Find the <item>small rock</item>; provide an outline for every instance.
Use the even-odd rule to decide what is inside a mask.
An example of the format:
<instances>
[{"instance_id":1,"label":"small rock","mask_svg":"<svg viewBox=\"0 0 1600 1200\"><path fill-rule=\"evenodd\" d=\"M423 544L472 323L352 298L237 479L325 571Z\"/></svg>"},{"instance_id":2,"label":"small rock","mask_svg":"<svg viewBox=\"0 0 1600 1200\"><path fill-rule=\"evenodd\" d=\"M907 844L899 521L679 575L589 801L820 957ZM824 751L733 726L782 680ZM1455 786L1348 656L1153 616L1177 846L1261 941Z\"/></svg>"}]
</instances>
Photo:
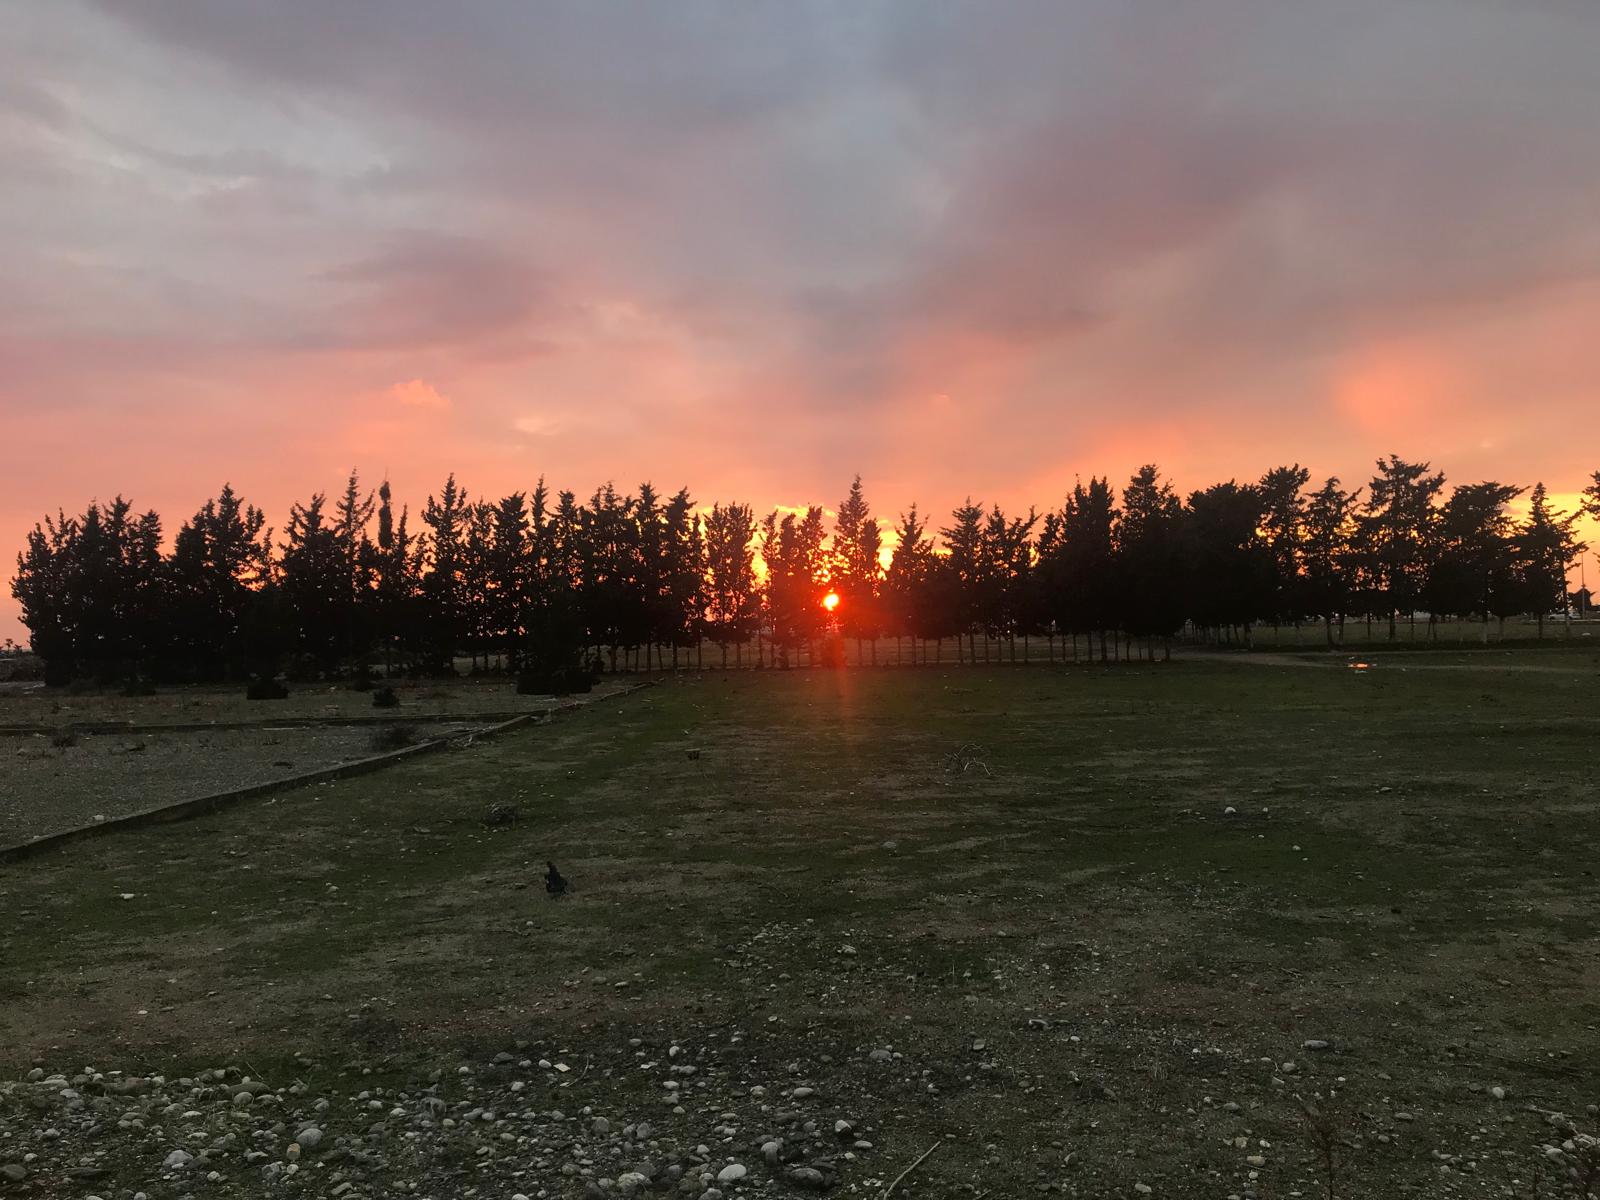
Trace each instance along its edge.
<instances>
[{"instance_id":1,"label":"small rock","mask_svg":"<svg viewBox=\"0 0 1600 1200\"><path fill-rule=\"evenodd\" d=\"M747 1169L740 1163L731 1163L720 1170L717 1174L717 1182L723 1184L735 1182L744 1178L748 1174Z\"/></svg>"}]
</instances>

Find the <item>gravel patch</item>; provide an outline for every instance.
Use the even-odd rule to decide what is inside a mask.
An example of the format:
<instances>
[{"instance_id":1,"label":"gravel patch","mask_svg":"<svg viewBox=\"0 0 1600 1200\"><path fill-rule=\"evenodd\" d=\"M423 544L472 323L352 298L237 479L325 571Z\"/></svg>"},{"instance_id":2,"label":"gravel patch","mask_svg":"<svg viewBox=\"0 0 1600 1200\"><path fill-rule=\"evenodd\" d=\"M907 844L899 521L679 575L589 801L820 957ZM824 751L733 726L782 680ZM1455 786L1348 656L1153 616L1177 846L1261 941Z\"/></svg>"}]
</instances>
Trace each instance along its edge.
<instances>
[{"instance_id":1,"label":"gravel patch","mask_svg":"<svg viewBox=\"0 0 1600 1200\"><path fill-rule=\"evenodd\" d=\"M177 733L34 735L0 737L0 845L12 845L65 829L124 816L157 806L278 779L373 756L376 730L370 727L266 728ZM431 722L416 729L418 741L467 732L478 725Z\"/></svg>"}]
</instances>

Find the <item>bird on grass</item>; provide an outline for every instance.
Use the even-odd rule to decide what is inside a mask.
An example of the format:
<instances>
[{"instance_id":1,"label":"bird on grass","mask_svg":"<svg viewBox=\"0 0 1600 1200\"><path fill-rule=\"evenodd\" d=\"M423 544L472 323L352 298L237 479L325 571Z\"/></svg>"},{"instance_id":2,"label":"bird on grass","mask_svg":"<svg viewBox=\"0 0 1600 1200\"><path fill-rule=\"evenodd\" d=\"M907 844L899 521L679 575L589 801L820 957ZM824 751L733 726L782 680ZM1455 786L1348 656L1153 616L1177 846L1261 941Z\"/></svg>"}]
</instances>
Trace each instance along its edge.
<instances>
[{"instance_id":1,"label":"bird on grass","mask_svg":"<svg viewBox=\"0 0 1600 1200\"><path fill-rule=\"evenodd\" d=\"M566 894L569 890L569 883L560 873L555 864L547 861L548 870L545 876L545 888L551 898L557 898Z\"/></svg>"}]
</instances>

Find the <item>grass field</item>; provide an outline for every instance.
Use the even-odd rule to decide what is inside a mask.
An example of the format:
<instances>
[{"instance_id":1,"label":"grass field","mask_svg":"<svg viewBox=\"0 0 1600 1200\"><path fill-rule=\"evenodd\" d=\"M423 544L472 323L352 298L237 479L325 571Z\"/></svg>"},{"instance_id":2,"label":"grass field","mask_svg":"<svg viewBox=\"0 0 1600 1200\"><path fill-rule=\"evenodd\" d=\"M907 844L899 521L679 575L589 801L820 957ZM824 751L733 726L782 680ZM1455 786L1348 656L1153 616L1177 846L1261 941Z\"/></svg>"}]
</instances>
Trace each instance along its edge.
<instances>
[{"instance_id":1,"label":"grass field","mask_svg":"<svg viewBox=\"0 0 1600 1200\"><path fill-rule=\"evenodd\" d=\"M1600 676L1591 654L1467 659L1452 670L1301 670L1212 660L1117 666L715 673L678 680L494 742L180 824L106 836L0 870L0 1076L61 1072L101 1125L84 1143L24 1086L0 1094L0 1161L18 1166L19 1195L120 1195L257 1194L577 1196L658 1188L678 1194L777 1195L824 1187L872 1197L935 1145L894 1196L1329 1196L1350 1197L1535 1195L1551 1195L1557 1162L1540 1147L1595 1128L1600 1091L1600 809L1595 792ZM322 1150L285 1175L286 1145L308 1112L325 1126ZM172 1146L198 1148L215 1178L161 1165ZM552 903L539 882L547 857L572 881L575 894ZM263 1102L226 1103L245 1074L277 1091ZM517 806L515 824L485 825L493 804ZM144 1076L159 1105L114 1083Z\"/></svg>"}]
</instances>

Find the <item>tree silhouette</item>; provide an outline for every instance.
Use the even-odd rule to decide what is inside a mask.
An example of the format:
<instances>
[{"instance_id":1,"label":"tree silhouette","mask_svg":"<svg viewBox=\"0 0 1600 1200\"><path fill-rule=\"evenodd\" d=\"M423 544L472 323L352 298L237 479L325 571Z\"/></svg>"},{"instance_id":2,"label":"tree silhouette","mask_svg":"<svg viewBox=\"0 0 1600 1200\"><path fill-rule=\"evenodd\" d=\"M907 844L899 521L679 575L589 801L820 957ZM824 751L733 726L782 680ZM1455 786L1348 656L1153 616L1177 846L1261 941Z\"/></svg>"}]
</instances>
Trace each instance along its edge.
<instances>
[{"instance_id":1,"label":"tree silhouette","mask_svg":"<svg viewBox=\"0 0 1600 1200\"><path fill-rule=\"evenodd\" d=\"M1287 622L1298 625L1306 611L1304 559L1306 534L1306 502L1304 492L1310 477L1309 470L1296 464L1272 469L1265 474L1257 486L1261 509L1260 528L1271 562L1270 599L1267 614L1275 626Z\"/></svg>"},{"instance_id":2,"label":"tree silhouette","mask_svg":"<svg viewBox=\"0 0 1600 1200\"><path fill-rule=\"evenodd\" d=\"M865 638L873 638L874 651L881 618L878 608L878 595L882 569L879 559L882 541L879 523L872 515L863 490L861 478L857 474L846 497L839 505L832 542L831 585L841 598L841 632L857 641L857 662L862 661L861 645Z\"/></svg>"},{"instance_id":3,"label":"tree silhouette","mask_svg":"<svg viewBox=\"0 0 1600 1200\"><path fill-rule=\"evenodd\" d=\"M1344 620L1356 587L1357 561L1355 542L1359 528L1357 512L1361 489L1352 492L1344 491L1337 477L1329 477L1320 489L1310 495L1306 503L1302 587L1306 611L1323 619L1327 643L1330 647L1335 644L1334 627L1338 624L1342 641Z\"/></svg>"},{"instance_id":4,"label":"tree silhouette","mask_svg":"<svg viewBox=\"0 0 1600 1200\"><path fill-rule=\"evenodd\" d=\"M1533 487L1528 515L1514 533L1521 588L1511 606L1511 611L1533 612L1542 637L1545 614L1568 608L1566 574L1568 566L1587 546L1575 535L1576 514L1563 514L1551 509L1545 484L1541 481Z\"/></svg>"},{"instance_id":5,"label":"tree silhouette","mask_svg":"<svg viewBox=\"0 0 1600 1200\"><path fill-rule=\"evenodd\" d=\"M385 672L451 670L456 654L471 654L474 667L509 667L526 686L586 687L588 662L649 670L698 662L705 637L740 662L753 634L759 663L817 662L826 590L840 592L839 629L857 641L857 662L876 661L879 636L895 638L895 661L939 660L953 636L960 662L1003 657L1028 659L1030 638L1043 632L1054 660L1057 636L1098 640L1101 659L1155 648L1187 624L1195 636L1248 639L1254 625L1320 618L1329 646L1341 638L1347 613L1411 620L1482 619L1529 615L1537 624L1566 605L1566 570L1581 549L1572 516L1555 510L1542 483L1533 488L1525 519L1508 513L1521 488L1496 482L1456 485L1442 501L1443 473L1389 455L1367 490L1346 491L1335 477L1310 492L1305 467L1275 467L1254 483L1224 482L1179 497L1152 465L1134 474L1118 498L1104 477L1077 482L1057 511L1013 516L967 499L933 541L915 504L900 517L887 570L879 567L884 534L856 477L829 531L821 507L775 511L758 524L747 505L696 507L686 488L666 497L647 481L630 495L604 483L584 503L539 481L533 492L472 501L452 474L426 504L419 537L385 480L373 496L352 470L332 504L322 492L292 506L278 546L261 513L226 486L181 526L165 554L161 519L120 499L45 518L27 535L10 588L53 684L75 677L213 679L279 671L336 676L381 647ZM1600 472L1581 498L1583 510L1600 516Z\"/></svg>"},{"instance_id":6,"label":"tree silhouette","mask_svg":"<svg viewBox=\"0 0 1600 1200\"><path fill-rule=\"evenodd\" d=\"M178 532L168 567L168 592L174 617L174 650L198 678L220 678L234 665L260 671L277 669L274 659L284 648L279 641L283 627L274 614L246 630L246 619L254 597L270 580L273 569L271 534L261 510L246 504L225 484L218 497L208 501Z\"/></svg>"},{"instance_id":7,"label":"tree silhouette","mask_svg":"<svg viewBox=\"0 0 1600 1200\"><path fill-rule=\"evenodd\" d=\"M349 590L348 561L339 541L337 528L324 517L326 497L318 492L305 504L293 504L286 528L277 580L295 650L311 658L320 670L329 670L337 663L348 628Z\"/></svg>"},{"instance_id":8,"label":"tree silhouette","mask_svg":"<svg viewBox=\"0 0 1600 1200\"><path fill-rule=\"evenodd\" d=\"M946 553L939 564L948 588L947 611L957 637L958 662L961 654L960 634L965 631L968 641L968 656L976 662L976 639L977 629L983 615L988 566L984 552L983 508L968 497L965 503L952 511L951 525L938 531Z\"/></svg>"},{"instance_id":9,"label":"tree silhouette","mask_svg":"<svg viewBox=\"0 0 1600 1200\"><path fill-rule=\"evenodd\" d=\"M728 646L735 645L737 660L742 666L743 644L755 633L760 614L760 604L754 567L756 526L752 509L747 504L714 505L705 522L705 550L707 563L706 626L709 637L720 648L723 666L727 664Z\"/></svg>"},{"instance_id":10,"label":"tree silhouette","mask_svg":"<svg viewBox=\"0 0 1600 1200\"><path fill-rule=\"evenodd\" d=\"M789 655L809 646L820 630L820 600L828 575L829 566L824 546L826 539L823 509L810 505L798 520L794 512L772 513L762 522L761 555L767 571L767 617L774 649L774 665L790 665Z\"/></svg>"},{"instance_id":11,"label":"tree silhouette","mask_svg":"<svg viewBox=\"0 0 1600 1200\"><path fill-rule=\"evenodd\" d=\"M425 648L431 665L437 668L447 666L467 633L463 570L463 545L469 520L468 495L457 484L453 472L447 478L438 498L428 497L422 518L429 531L425 540L425 568L421 583L421 593L426 619L427 644Z\"/></svg>"},{"instance_id":12,"label":"tree silhouette","mask_svg":"<svg viewBox=\"0 0 1600 1200\"><path fill-rule=\"evenodd\" d=\"M1519 574L1514 552L1511 519L1505 509L1524 489L1492 482L1455 486L1436 518L1436 544L1422 598L1427 602L1431 619L1438 614L1461 616L1480 615L1484 623L1483 640L1487 639L1490 615L1509 615L1508 608L1519 596Z\"/></svg>"},{"instance_id":13,"label":"tree silhouette","mask_svg":"<svg viewBox=\"0 0 1600 1200\"><path fill-rule=\"evenodd\" d=\"M408 511L404 506L397 521L394 516L390 483L385 479L379 488L378 539L373 557L375 582L373 596L375 622L383 645L386 674L392 672L396 653L409 660L414 651L420 619L420 581L424 552L421 540L408 532Z\"/></svg>"},{"instance_id":14,"label":"tree silhouette","mask_svg":"<svg viewBox=\"0 0 1600 1200\"><path fill-rule=\"evenodd\" d=\"M1184 576L1187 581L1188 619L1197 626L1217 631L1239 629L1248 645L1250 624L1261 614L1276 612L1279 599L1275 586L1276 561L1272 548L1262 536L1265 515L1263 493L1256 487L1230 481L1190 494L1184 521Z\"/></svg>"},{"instance_id":15,"label":"tree silhouette","mask_svg":"<svg viewBox=\"0 0 1600 1200\"><path fill-rule=\"evenodd\" d=\"M1434 548L1436 511L1433 504L1445 481L1442 473L1428 475L1429 463L1408 463L1393 455L1378 461L1377 471L1368 488L1368 498L1360 536L1368 552L1371 595L1387 619L1391 641L1395 636L1397 618L1402 613L1414 616L1424 588Z\"/></svg>"},{"instance_id":16,"label":"tree silhouette","mask_svg":"<svg viewBox=\"0 0 1600 1200\"><path fill-rule=\"evenodd\" d=\"M344 566L344 628L343 651L346 658L362 654L369 648L372 634L372 616L370 605L374 564L373 547L366 533L375 511L375 499L371 490L362 495L358 472L353 467L335 509L334 535Z\"/></svg>"},{"instance_id":17,"label":"tree silhouette","mask_svg":"<svg viewBox=\"0 0 1600 1200\"><path fill-rule=\"evenodd\" d=\"M913 663L917 660L917 642L924 642L923 660L926 661L925 643L928 638L940 636L940 624L930 605L932 582L939 570L932 541L926 534L926 523L920 516L916 504L902 514L894 535L896 543L880 590L882 600L881 615L895 634L898 662L900 638L904 636L911 638Z\"/></svg>"},{"instance_id":18,"label":"tree silhouette","mask_svg":"<svg viewBox=\"0 0 1600 1200\"><path fill-rule=\"evenodd\" d=\"M1183 625L1185 584L1182 572L1182 507L1170 484L1160 479L1158 470L1152 463L1138 470L1122 493L1122 503L1115 530L1116 570L1124 633L1131 639L1168 638Z\"/></svg>"}]
</instances>

